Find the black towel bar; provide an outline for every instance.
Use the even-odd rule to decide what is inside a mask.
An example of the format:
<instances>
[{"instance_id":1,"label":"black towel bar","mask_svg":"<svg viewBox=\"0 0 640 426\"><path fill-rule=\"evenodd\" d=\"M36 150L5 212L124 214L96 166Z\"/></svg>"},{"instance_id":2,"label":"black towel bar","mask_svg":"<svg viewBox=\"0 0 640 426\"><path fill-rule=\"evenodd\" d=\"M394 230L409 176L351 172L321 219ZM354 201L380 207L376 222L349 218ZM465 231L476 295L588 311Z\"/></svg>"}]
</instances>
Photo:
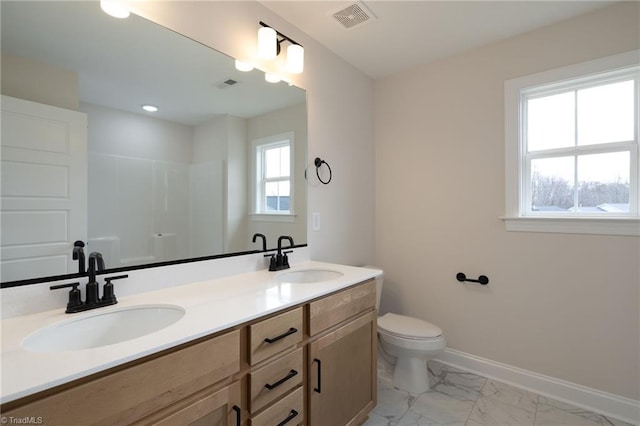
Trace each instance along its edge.
<instances>
[{"instance_id":1,"label":"black towel bar","mask_svg":"<svg viewBox=\"0 0 640 426\"><path fill-rule=\"evenodd\" d=\"M466 275L463 273L459 273L456 275L456 279L461 282L469 282L478 283L482 285L486 285L490 282L488 277L484 275L480 275L477 280L473 279L467 279Z\"/></svg>"}]
</instances>

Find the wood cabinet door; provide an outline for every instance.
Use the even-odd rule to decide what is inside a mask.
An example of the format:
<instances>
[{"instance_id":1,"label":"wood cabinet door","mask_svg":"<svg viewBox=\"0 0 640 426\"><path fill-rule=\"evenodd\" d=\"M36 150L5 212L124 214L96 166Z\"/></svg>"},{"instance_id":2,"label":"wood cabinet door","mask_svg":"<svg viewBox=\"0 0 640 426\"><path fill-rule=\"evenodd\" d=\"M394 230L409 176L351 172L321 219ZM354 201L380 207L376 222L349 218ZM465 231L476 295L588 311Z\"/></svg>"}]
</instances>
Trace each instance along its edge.
<instances>
[{"instance_id":1,"label":"wood cabinet door","mask_svg":"<svg viewBox=\"0 0 640 426\"><path fill-rule=\"evenodd\" d=\"M313 341L309 345L308 369L309 373L309 426L342 425L355 425L363 423L376 402L376 316L374 310Z\"/></svg>"},{"instance_id":2,"label":"wood cabinet door","mask_svg":"<svg viewBox=\"0 0 640 426\"><path fill-rule=\"evenodd\" d=\"M241 387L239 382L235 382L230 385L217 391L201 394L194 398L188 403L184 404L176 410L167 414L159 413L153 416L156 420L143 421L139 423L157 426L236 426L242 424L241 413Z\"/></svg>"}]
</instances>

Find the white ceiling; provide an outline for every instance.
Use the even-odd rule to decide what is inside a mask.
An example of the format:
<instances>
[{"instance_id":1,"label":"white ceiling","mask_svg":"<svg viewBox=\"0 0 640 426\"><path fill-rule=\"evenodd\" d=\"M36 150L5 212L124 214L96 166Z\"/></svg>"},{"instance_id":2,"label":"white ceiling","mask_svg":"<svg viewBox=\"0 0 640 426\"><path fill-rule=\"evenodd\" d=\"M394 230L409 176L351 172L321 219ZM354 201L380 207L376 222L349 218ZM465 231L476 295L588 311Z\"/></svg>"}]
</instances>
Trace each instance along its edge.
<instances>
[{"instance_id":1,"label":"white ceiling","mask_svg":"<svg viewBox=\"0 0 640 426\"><path fill-rule=\"evenodd\" d=\"M262 0L261 3L294 25L360 70L375 79L387 76L417 65L430 62L573 17L612 4L614 1L404 1L364 0L364 6L378 18L347 30L332 17L333 13L356 2L352 1L282 1Z\"/></svg>"}]
</instances>

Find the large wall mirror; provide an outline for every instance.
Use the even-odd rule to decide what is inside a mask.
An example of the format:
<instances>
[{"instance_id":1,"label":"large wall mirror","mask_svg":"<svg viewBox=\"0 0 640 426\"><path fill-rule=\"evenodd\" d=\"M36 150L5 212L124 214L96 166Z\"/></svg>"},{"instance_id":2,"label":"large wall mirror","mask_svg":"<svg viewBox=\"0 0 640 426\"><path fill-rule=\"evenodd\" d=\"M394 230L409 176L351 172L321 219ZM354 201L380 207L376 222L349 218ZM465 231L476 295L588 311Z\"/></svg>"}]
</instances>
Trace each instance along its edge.
<instances>
[{"instance_id":1,"label":"large wall mirror","mask_svg":"<svg viewBox=\"0 0 640 426\"><path fill-rule=\"evenodd\" d=\"M1 6L2 77L1 226L1 280L3 286L70 277L81 272L72 257L74 241L84 241L86 253L101 251L108 269L135 268L261 250L261 240L251 241L255 232L266 235L269 249L275 247L278 235L292 235L296 245L306 244L306 186L304 178L307 138L306 93L302 89L283 83L267 83L261 71L239 72L232 58L138 16L118 20L102 12L98 2L2 1ZM259 176L266 161L277 161L279 180L275 186ZM158 112L143 111L144 104L158 106Z\"/></svg>"}]
</instances>

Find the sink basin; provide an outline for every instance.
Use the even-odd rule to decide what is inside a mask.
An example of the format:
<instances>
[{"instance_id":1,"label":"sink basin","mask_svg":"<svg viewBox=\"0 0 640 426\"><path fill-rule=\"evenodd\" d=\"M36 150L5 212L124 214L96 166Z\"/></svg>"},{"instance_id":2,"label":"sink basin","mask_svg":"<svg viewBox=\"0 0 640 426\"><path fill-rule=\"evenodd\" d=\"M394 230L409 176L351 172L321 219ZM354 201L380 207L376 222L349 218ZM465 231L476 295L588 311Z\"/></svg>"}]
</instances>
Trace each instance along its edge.
<instances>
[{"instance_id":1,"label":"sink basin","mask_svg":"<svg viewBox=\"0 0 640 426\"><path fill-rule=\"evenodd\" d=\"M342 273L337 271L321 269L309 269L307 270L301 270L285 272L277 276L276 279L279 283L291 283L295 284L304 283L316 283L336 279L344 275Z\"/></svg>"},{"instance_id":2,"label":"sink basin","mask_svg":"<svg viewBox=\"0 0 640 426\"><path fill-rule=\"evenodd\" d=\"M35 352L48 352L69 351L95 348L113 344L137 338L160 330L180 320L185 314L185 310L179 306L171 305L139 305L101 313L99 309L92 315L61 321L40 329L26 337L22 343L24 349Z\"/></svg>"}]
</instances>

